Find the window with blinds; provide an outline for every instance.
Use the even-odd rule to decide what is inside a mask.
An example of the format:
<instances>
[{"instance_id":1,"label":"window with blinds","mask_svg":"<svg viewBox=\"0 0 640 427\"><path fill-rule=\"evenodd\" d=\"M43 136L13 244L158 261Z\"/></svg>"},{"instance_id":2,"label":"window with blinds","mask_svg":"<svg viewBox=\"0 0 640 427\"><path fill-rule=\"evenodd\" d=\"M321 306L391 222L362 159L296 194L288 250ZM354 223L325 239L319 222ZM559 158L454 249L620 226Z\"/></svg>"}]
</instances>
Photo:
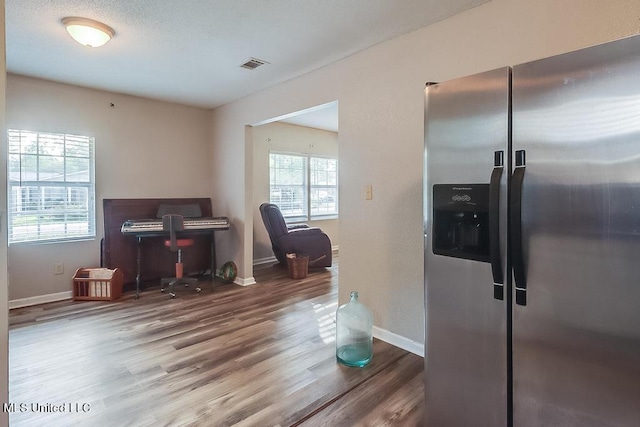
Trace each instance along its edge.
<instances>
[{"instance_id":1,"label":"window with blinds","mask_svg":"<svg viewBox=\"0 0 640 427\"><path fill-rule=\"evenodd\" d=\"M310 179L310 211L312 217L329 216L338 216L338 180L337 159L333 158L319 157L310 157L310 167L309 171Z\"/></svg>"},{"instance_id":2,"label":"window with blinds","mask_svg":"<svg viewBox=\"0 0 640 427\"><path fill-rule=\"evenodd\" d=\"M275 153L270 153L270 203L278 205L284 217L291 220L300 219L306 219L308 216L308 203L307 176L308 164L306 156Z\"/></svg>"},{"instance_id":3,"label":"window with blinds","mask_svg":"<svg viewBox=\"0 0 640 427\"><path fill-rule=\"evenodd\" d=\"M8 129L8 211L9 243L30 242L52 242L95 238L94 138L87 136L27 131Z\"/></svg>"},{"instance_id":4,"label":"window with blinds","mask_svg":"<svg viewBox=\"0 0 640 427\"><path fill-rule=\"evenodd\" d=\"M338 216L338 163L336 158L311 156L303 154L297 154L270 152L270 203L278 205L284 217L290 221L296 221L329 218Z\"/></svg>"}]
</instances>

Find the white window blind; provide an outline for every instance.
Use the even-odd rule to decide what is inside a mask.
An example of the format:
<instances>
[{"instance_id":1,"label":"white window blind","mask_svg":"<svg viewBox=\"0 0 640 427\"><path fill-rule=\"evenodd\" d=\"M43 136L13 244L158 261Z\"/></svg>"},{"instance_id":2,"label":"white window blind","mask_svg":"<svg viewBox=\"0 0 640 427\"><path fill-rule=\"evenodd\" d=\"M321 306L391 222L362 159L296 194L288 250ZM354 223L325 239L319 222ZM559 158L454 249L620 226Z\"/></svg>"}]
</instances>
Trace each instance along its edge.
<instances>
[{"instance_id":1,"label":"white window blind","mask_svg":"<svg viewBox=\"0 0 640 427\"><path fill-rule=\"evenodd\" d=\"M308 205L307 200L308 196L307 173L308 165L306 156L274 153L270 153L270 202L277 205L280 209L284 217L289 219L300 218L307 218L308 214Z\"/></svg>"},{"instance_id":2,"label":"white window blind","mask_svg":"<svg viewBox=\"0 0 640 427\"><path fill-rule=\"evenodd\" d=\"M338 167L336 158L310 156L303 154L295 154L270 152L270 203L277 204L285 218L291 221L317 219L321 217L338 216Z\"/></svg>"},{"instance_id":3,"label":"white window blind","mask_svg":"<svg viewBox=\"0 0 640 427\"><path fill-rule=\"evenodd\" d=\"M325 215L338 215L338 182L337 159L333 158L310 157L310 209L312 218Z\"/></svg>"},{"instance_id":4,"label":"white window blind","mask_svg":"<svg viewBox=\"0 0 640 427\"><path fill-rule=\"evenodd\" d=\"M8 203L9 243L74 240L95 237L94 138L86 136L37 132L9 129L8 134Z\"/></svg>"}]
</instances>

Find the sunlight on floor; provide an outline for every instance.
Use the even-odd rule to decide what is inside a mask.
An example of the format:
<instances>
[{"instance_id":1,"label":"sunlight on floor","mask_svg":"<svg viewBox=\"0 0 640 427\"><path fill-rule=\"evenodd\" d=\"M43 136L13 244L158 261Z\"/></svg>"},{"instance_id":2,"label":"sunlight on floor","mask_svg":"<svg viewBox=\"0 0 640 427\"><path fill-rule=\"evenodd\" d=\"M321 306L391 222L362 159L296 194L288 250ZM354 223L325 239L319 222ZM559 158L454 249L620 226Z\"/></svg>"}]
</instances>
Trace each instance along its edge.
<instances>
[{"instance_id":1,"label":"sunlight on floor","mask_svg":"<svg viewBox=\"0 0 640 427\"><path fill-rule=\"evenodd\" d=\"M329 304L313 304L313 308L315 312L319 328L319 334L325 344L329 344L335 342L335 316L338 303L336 302Z\"/></svg>"}]
</instances>

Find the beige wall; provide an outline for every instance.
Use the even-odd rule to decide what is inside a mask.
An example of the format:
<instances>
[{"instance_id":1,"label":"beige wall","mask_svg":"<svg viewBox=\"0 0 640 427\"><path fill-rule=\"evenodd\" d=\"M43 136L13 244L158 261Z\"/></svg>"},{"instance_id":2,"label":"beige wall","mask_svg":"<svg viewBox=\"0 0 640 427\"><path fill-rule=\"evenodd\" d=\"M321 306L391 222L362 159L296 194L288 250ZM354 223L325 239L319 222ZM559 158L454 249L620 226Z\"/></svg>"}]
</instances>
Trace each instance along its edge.
<instances>
[{"instance_id":1,"label":"beige wall","mask_svg":"<svg viewBox=\"0 0 640 427\"><path fill-rule=\"evenodd\" d=\"M325 156L338 157L338 133L279 122L267 124L253 127L253 222L254 226L253 247L253 257L254 261L273 257L270 240L262 221L259 210L261 204L269 201L269 150ZM329 237L333 247L339 245L339 219L315 221L305 222L311 226L320 227Z\"/></svg>"},{"instance_id":2,"label":"beige wall","mask_svg":"<svg viewBox=\"0 0 640 427\"><path fill-rule=\"evenodd\" d=\"M15 75L9 75L7 85L7 125L12 128L56 132L87 134L95 137L97 239L90 241L50 244L17 244L9 246L9 300L18 300L71 291L71 278L78 267L98 266L100 261L100 239L104 236L102 204L104 198L207 197L211 195L211 172L209 136L209 112L203 109L83 88ZM63 261L65 269L63 275L53 275L53 264Z\"/></svg>"},{"instance_id":3,"label":"beige wall","mask_svg":"<svg viewBox=\"0 0 640 427\"><path fill-rule=\"evenodd\" d=\"M213 159L224 158L226 163L214 171L215 197L224 200L236 222L231 249L226 255L237 261L241 276L252 276L251 258L253 221L253 194L245 179L251 179L252 154L248 148L245 126L335 100L339 101L340 202L340 302L346 302L350 290L359 289L362 302L372 308L378 335L387 335L420 347L424 341L422 190L424 87L426 81L439 81L561 53L637 33L640 26L640 2L633 0L600 1L596 0L493 0L469 11L428 27L378 45L319 70L251 95L212 111ZM363 200L364 186L373 185L374 200Z\"/></svg>"}]
</instances>

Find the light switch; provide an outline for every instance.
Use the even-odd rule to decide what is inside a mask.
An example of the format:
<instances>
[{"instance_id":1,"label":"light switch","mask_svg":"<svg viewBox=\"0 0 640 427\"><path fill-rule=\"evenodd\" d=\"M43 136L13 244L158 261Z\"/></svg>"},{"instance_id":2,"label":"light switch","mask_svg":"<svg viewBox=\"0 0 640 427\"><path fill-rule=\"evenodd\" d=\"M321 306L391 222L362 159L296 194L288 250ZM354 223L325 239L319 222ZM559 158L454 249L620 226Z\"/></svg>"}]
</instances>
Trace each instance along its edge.
<instances>
[{"instance_id":1,"label":"light switch","mask_svg":"<svg viewBox=\"0 0 640 427\"><path fill-rule=\"evenodd\" d=\"M365 191L365 200L372 200L373 196L372 190L372 186L371 185L367 185Z\"/></svg>"}]
</instances>

